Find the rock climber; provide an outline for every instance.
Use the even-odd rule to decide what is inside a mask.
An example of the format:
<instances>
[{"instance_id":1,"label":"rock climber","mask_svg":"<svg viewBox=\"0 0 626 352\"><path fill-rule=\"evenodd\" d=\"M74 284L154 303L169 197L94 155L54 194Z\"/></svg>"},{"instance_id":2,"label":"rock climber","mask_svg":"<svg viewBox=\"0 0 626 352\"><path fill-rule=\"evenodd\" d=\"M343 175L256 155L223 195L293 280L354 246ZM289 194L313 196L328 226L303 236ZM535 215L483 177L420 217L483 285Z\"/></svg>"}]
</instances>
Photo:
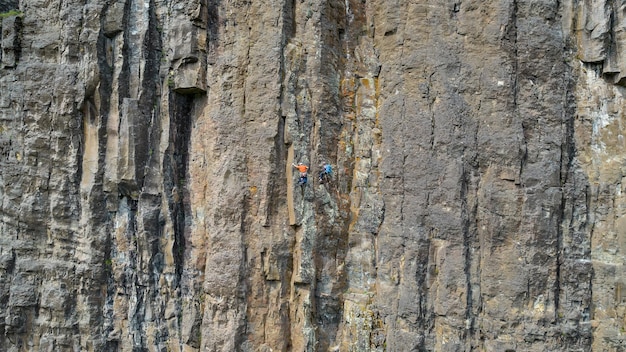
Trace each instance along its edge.
<instances>
[{"instance_id":1,"label":"rock climber","mask_svg":"<svg viewBox=\"0 0 626 352\"><path fill-rule=\"evenodd\" d=\"M332 168L330 164L328 163L324 163L322 167L322 169L319 174L319 181L320 183L324 183L330 181L332 170Z\"/></svg>"},{"instance_id":2,"label":"rock climber","mask_svg":"<svg viewBox=\"0 0 626 352\"><path fill-rule=\"evenodd\" d=\"M307 166L300 162L298 165L292 164L293 167L297 168L300 173L300 177L298 183L298 185L303 185L307 183L307 174L308 166Z\"/></svg>"}]
</instances>

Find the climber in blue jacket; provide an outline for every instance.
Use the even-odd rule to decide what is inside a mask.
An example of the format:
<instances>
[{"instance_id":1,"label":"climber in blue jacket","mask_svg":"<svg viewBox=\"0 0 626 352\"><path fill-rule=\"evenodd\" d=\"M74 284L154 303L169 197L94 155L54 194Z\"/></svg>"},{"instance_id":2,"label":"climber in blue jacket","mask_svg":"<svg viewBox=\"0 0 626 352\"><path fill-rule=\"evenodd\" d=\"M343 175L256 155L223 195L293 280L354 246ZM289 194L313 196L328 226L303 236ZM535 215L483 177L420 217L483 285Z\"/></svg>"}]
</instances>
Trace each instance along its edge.
<instances>
[{"instance_id":1,"label":"climber in blue jacket","mask_svg":"<svg viewBox=\"0 0 626 352\"><path fill-rule=\"evenodd\" d=\"M319 174L319 182L323 184L324 183L330 181L331 176L332 172L332 168L330 164L328 163L324 163L322 169Z\"/></svg>"}]
</instances>

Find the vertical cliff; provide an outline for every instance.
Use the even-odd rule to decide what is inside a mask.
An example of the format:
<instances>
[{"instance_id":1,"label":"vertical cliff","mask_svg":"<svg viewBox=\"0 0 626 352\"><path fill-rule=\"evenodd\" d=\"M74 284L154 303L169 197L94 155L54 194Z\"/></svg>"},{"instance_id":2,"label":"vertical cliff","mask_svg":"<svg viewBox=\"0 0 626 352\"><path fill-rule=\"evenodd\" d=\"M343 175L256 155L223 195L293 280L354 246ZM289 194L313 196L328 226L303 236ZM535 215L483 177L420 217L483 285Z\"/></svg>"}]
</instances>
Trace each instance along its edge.
<instances>
[{"instance_id":1,"label":"vertical cliff","mask_svg":"<svg viewBox=\"0 0 626 352\"><path fill-rule=\"evenodd\" d=\"M0 116L0 351L621 351L626 340L626 196L625 110L624 5L618 0L278 0L256 1L224 0L163 1L145 0L10 0L1 2ZM297 186L296 162L309 164L309 183ZM320 183L316 177L325 161L334 167L330 183Z\"/></svg>"}]
</instances>

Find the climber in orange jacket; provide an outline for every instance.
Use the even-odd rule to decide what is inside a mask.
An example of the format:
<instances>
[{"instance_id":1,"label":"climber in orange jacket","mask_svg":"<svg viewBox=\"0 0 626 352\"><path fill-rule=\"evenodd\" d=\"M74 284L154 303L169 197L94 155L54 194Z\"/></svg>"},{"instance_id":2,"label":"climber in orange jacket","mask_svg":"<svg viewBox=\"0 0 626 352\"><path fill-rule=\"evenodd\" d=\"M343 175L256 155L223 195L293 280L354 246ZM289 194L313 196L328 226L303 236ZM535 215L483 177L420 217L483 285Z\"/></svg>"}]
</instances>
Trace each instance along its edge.
<instances>
[{"instance_id":1,"label":"climber in orange jacket","mask_svg":"<svg viewBox=\"0 0 626 352\"><path fill-rule=\"evenodd\" d=\"M307 183L307 176L308 166L307 166L302 163L298 163L298 165L292 164L293 167L297 168L300 173L300 177L298 183L298 185L303 185Z\"/></svg>"}]
</instances>

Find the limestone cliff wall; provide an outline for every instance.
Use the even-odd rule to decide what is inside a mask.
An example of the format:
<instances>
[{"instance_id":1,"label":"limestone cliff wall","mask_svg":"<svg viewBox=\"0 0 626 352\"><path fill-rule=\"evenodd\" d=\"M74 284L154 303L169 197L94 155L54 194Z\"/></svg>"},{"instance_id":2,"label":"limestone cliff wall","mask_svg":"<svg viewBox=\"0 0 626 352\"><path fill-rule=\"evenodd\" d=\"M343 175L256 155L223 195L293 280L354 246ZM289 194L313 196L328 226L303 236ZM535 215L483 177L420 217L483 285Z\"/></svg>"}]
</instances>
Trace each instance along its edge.
<instances>
[{"instance_id":1,"label":"limestone cliff wall","mask_svg":"<svg viewBox=\"0 0 626 352\"><path fill-rule=\"evenodd\" d=\"M0 116L0 351L622 351L626 342L626 223L625 60L623 56L625 7L621 0L277 0L255 1L226 0L158 1L150 0L10 0L1 2ZM297 187L296 161L310 165L309 184ZM334 166L332 181L321 185L316 176L325 161Z\"/></svg>"}]
</instances>

